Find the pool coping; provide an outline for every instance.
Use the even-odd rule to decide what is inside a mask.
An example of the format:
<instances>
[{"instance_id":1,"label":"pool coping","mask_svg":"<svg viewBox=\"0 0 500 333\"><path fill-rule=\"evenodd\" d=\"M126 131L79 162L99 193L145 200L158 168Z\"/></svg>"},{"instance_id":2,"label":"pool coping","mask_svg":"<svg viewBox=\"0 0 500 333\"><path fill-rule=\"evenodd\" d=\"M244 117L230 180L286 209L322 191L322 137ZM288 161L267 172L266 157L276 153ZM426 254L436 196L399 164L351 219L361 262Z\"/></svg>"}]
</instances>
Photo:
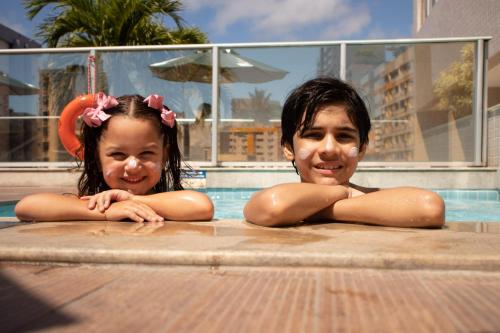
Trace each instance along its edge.
<instances>
[{"instance_id":1,"label":"pool coping","mask_svg":"<svg viewBox=\"0 0 500 333\"><path fill-rule=\"evenodd\" d=\"M440 230L378 227L363 225L333 223L284 228L263 228L236 220L221 220L212 222L170 222L160 228L155 228L124 222L49 222L19 225L0 229L0 262L16 262L44 264L128 264L137 265L192 266L306 267L393 269L465 270L500 271L500 233L483 233L445 229Z\"/></svg>"}]
</instances>

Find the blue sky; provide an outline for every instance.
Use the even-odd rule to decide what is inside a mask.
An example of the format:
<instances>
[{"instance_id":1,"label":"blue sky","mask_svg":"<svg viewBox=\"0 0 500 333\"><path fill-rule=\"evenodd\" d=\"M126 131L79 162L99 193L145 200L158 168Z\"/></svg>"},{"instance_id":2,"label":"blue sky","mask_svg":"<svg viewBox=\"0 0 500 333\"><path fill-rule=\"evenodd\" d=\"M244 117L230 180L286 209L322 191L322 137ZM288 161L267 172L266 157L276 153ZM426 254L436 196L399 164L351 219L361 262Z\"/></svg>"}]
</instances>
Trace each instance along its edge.
<instances>
[{"instance_id":1,"label":"blue sky","mask_svg":"<svg viewBox=\"0 0 500 333\"><path fill-rule=\"evenodd\" d=\"M184 0L185 8L181 15L189 25L197 26L207 33L210 41L214 43L275 42L292 41L337 40L403 38L411 37L412 27L412 0L263 0L242 1L228 0ZM33 21L28 20L20 0L2 0L2 9L0 13L0 22L30 38L35 38L36 25L41 22L45 11Z\"/></svg>"}]
</instances>

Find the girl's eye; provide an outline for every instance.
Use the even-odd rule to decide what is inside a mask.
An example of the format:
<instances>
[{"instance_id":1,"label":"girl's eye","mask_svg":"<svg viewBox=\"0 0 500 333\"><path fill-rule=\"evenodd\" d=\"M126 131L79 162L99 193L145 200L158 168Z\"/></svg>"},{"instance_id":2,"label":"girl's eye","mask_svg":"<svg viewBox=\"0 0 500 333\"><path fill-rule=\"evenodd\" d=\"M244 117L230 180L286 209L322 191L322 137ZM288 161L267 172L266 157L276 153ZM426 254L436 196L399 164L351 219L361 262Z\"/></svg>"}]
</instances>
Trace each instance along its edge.
<instances>
[{"instance_id":1,"label":"girl's eye","mask_svg":"<svg viewBox=\"0 0 500 333\"><path fill-rule=\"evenodd\" d=\"M114 152L109 155L110 156L116 160L124 160L126 159L126 155L123 153L118 152Z\"/></svg>"},{"instance_id":2,"label":"girl's eye","mask_svg":"<svg viewBox=\"0 0 500 333\"><path fill-rule=\"evenodd\" d=\"M140 154L142 156L148 156L146 157L150 156L148 157L155 155L155 152L151 151L145 151Z\"/></svg>"}]
</instances>

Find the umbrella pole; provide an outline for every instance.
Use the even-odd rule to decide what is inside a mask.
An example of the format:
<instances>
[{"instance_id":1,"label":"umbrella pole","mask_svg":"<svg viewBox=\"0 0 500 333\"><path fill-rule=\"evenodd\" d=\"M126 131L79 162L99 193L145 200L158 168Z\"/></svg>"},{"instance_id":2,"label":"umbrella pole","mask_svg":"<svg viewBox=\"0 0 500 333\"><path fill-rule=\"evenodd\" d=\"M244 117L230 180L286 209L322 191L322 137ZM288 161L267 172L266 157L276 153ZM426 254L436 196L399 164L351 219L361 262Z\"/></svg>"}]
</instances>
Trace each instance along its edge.
<instances>
[{"instance_id":1,"label":"umbrella pole","mask_svg":"<svg viewBox=\"0 0 500 333\"><path fill-rule=\"evenodd\" d=\"M189 123L183 123L182 127L183 129L183 154L185 159L190 159L190 138L189 127ZM185 83L183 83L182 94L182 104L184 107L183 114L187 117L186 104L185 87Z\"/></svg>"}]
</instances>

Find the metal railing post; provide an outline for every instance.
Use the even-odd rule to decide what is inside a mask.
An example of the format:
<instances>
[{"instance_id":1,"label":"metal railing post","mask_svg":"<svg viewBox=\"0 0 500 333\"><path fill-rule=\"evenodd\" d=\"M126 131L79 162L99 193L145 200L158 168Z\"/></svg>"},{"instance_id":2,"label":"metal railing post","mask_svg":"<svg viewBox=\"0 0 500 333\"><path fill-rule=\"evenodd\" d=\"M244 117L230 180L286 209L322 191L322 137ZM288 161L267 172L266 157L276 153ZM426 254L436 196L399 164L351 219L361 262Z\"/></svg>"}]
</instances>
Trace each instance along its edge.
<instances>
[{"instance_id":1,"label":"metal railing post","mask_svg":"<svg viewBox=\"0 0 500 333\"><path fill-rule=\"evenodd\" d=\"M211 142L212 147L211 152L211 165L215 167L218 163L218 122L219 100L219 49L216 45L212 47L212 99L211 103L212 105L212 110L211 114L212 118L212 122L211 135L212 133Z\"/></svg>"},{"instance_id":2,"label":"metal railing post","mask_svg":"<svg viewBox=\"0 0 500 333\"><path fill-rule=\"evenodd\" d=\"M473 116L474 136L474 165L479 166L483 165L484 162L483 157L484 141L483 134L485 131L483 130L484 124L483 119L486 112L483 102L485 85L483 72L484 68L484 40L480 39L476 43L476 62L475 75L474 98Z\"/></svg>"},{"instance_id":3,"label":"metal railing post","mask_svg":"<svg viewBox=\"0 0 500 333\"><path fill-rule=\"evenodd\" d=\"M346 79L346 43L341 43L340 46L340 74L339 72L340 79L345 81Z\"/></svg>"},{"instance_id":4,"label":"metal railing post","mask_svg":"<svg viewBox=\"0 0 500 333\"><path fill-rule=\"evenodd\" d=\"M95 49L91 49L88 55L94 57L94 62L87 61L88 67L87 69L90 80L89 79L90 86L86 88L93 94L95 94L98 92L94 91L97 89L97 80L96 61L97 63L96 55L96 51Z\"/></svg>"}]
</instances>

